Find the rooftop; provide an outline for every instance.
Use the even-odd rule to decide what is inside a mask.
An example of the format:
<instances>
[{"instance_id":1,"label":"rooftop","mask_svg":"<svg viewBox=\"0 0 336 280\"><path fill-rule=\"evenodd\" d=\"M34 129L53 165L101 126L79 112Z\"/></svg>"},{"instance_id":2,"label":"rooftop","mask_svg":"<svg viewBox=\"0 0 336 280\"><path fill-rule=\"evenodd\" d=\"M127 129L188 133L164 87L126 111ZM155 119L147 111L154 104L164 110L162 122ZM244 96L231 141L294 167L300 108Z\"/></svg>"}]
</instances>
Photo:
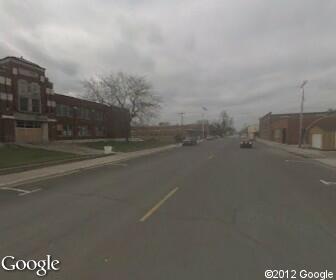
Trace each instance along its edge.
<instances>
[{"instance_id":1,"label":"rooftop","mask_svg":"<svg viewBox=\"0 0 336 280\"><path fill-rule=\"evenodd\" d=\"M9 60L15 60L19 62L27 64L40 69L43 70L44 70L46 69L42 67L37 64L30 61L26 59L21 56L22 57L8 56L6 57L5 57L1 59L0 58L0 63L5 62Z\"/></svg>"},{"instance_id":2,"label":"rooftop","mask_svg":"<svg viewBox=\"0 0 336 280\"><path fill-rule=\"evenodd\" d=\"M300 115L300 113L282 113L274 114L271 112L268 113L262 117L260 118L263 118L267 116L283 117L287 117L288 115L288 117ZM326 115L330 112L326 111L321 111L323 112L304 112L303 115L306 116L322 115Z\"/></svg>"},{"instance_id":3,"label":"rooftop","mask_svg":"<svg viewBox=\"0 0 336 280\"><path fill-rule=\"evenodd\" d=\"M62 101L60 100L58 101L57 99L69 100L68 101L69 103L69 105L74 106L70 104L75 104L86 106L93 106L97 108L107 108L117 110L123 110L128 111L125 109L121 108L117 106L109 106L105 104L100 103L93 101L92 101L78 97L70 96L65 94L55 93L55 98L56 102L62 103Z\"/></svg>"},{"instance_id":4,"label":"rooftop","mask_svg":"<svg viewBox=\"0 0 336 280\"><path fill-rule=\"evenodd\" d=\"M316 126L322 129L322 130L329 131L336 131L336 117L334 114L333 116L327 117L316 122L317 123L313 126Z\"/></svg>"}]
</instances>

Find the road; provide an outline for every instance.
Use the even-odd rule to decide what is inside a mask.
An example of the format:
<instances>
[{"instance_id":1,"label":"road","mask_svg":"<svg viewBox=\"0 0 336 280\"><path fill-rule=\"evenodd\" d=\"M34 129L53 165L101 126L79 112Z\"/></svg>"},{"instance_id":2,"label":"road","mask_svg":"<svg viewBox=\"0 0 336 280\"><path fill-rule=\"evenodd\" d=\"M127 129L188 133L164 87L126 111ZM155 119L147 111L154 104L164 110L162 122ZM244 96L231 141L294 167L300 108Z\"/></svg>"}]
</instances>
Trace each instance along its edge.
<instances>
[{"instance_id":1,"label":"road","mask_svg":"<svg viewBox=\"0 0 336 280\"><path fill-rule=\"evenodd\" d=\"M57 272L49 272L47 279L115 279L119 280L214 279L265 279L264 274L265 269L288 269L318 271L328 270L336 273L336 186L325 186L319 180L336 181L335 171L311 161L259 144L252 149L239 149L238 139L228 138L204 142L197 146L181 148L129 161L124 164L105 167L38 183L22 188L42 190L22 196L12 191L1 191L0 196L0 256L12 255L18 258L40 260L48 254L61 261L61 269ZM32 272L5 272L0 268L0 279L37 279Z\"/></svg>"}]
</instances>

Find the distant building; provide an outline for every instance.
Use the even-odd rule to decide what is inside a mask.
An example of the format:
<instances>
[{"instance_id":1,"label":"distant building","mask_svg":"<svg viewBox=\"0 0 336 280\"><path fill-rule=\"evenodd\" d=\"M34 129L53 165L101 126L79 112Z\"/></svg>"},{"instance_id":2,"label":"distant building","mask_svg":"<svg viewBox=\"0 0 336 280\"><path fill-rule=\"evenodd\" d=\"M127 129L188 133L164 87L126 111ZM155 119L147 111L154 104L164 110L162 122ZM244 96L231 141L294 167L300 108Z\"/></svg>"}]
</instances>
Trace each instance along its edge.
<instances>
[{"instance_id":1,"label":"distant building","mask_svg":"<svg viewBox=\"0 0 336 280\"><path fill-rule=\"evenodd\" d=\"M264 116L259 119L259 134L260 138L280 143L289 144L299 144L300 113L276 114L272 114L271 112ZM315 121L324 117L328 115L328 112L314 112L310 113L303 113L303 135L306 135L306 129Z\"/></svg>"},{"instance_id":2,"label":"distant building","mask_svg":"<svg viewBox=\"0 0 336 280\"><path fill-rule=\"evenodd\" d=\"M127 137L130 131L129 122L129 111L116 107L109 107L101 104L59 94L55 94L53 85L45 75L45 68L23 58L11 57L6 57L0 60L0 142L19 142L36 143L64 139L76 139L114 137Z\"/></svg>"},{"instance_id":3,"label":"distant building","mask_svg":"<svg viewBox=\"0 0 336 280\"><path fill-rule=\"evenodd\" d=\"M137 138L165 138L165 137L169 138L173 138L177 136L181 136L183 137L191 134L194 135L202 137L201 136L203 135L202 124L189 124L180 126L182 125L154 126L146 126L132 127L132 131L131 133L132 137Z\"/></svg>"},{"instance_id":4,"label":"distant building","mask_svg":"<svg viewBox=\"0 0 336 280\"><path fill-rule=\"evenodd\" d=\"M259 129L259 125L257 124L252 124L254 125L249 125L247 128L247 133L249 138L252 139L256 139L254 138L258 135Z\"/></svg>"}]
</instances>

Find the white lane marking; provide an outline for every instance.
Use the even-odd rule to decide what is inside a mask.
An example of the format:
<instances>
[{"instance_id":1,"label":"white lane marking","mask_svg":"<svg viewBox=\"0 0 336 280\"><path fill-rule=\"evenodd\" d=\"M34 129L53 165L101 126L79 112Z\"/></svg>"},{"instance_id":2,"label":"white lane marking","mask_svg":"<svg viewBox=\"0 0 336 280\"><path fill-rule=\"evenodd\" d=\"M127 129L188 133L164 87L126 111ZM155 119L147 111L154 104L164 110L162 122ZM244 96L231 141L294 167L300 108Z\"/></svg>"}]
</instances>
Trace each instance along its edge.
<instances>
[{"instance_id":1,"label":"white lane marking","mask_svg":"<svg viewBox=\"0 0 336 280\"><path fill-rule=\"evenodd\" d=\"M167 201L170 197L174 195L174 194L178 189L178 187L177 187L171 191L161 200L152 208L138 221L142 222L146 221L149 217L163 205L165 201Z\"/></svg>"},{"instance_id":2,"label":"white lane marking","mask_svg":"<svg viewBox=\"0 0 336 280\"><path fill-rule=\"evenodd\" d=\"M336 182L332 182L326 181L321 179L320 182L325 185L336 185Z\"/></svg>"},{"instance_id":3,"label":"white lane marking","mask_svg":"<svg viewBox=\"0 0 336 280\"><path fill-rule=\"evenodd\" d=\"M284 161L286 162L301 163L310 163L310 162L302 160L291 160L288 159Z\"/></svg>"},{"instance_id":4,"label":"white lane marking","mask_svg":"<svg viewBox=\"0 0 336 280\"><path fill-rule=\"evenodd\" d=\"M18 188L12 187L2 187L1 190L19 192L19 194L17 195L21 196L33 193L41 190L41 188L36 189L32 190L26 190Z\"/></svg>"},{"instance_id":5,"label":"white lane marking","mask_svg":"<svg viewBox=\"0 0 336 280\"><path fill-rule=\"evenodd\" d=\"M17 195L22 196L26 195L40 191L41 191L41 188L37 188L39 189L35 189L25 193L21 193Z\"/></svg>"}]
</instances>

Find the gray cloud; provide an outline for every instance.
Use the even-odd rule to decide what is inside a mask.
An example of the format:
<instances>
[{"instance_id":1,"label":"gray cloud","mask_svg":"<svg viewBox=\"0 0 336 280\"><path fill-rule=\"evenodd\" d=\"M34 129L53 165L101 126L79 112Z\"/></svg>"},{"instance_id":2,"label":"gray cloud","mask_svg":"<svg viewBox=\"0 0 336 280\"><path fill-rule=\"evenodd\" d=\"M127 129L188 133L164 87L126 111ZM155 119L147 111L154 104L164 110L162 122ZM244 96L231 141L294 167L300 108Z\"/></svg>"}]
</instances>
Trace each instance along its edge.
<instances>
[{"instance_id":1,"label":"gray cloud","mask_svg":"<svg viewBox=\"0 0 336 280\"><path fill-rule=\"evenodd\" d=\"M121 70L145 75L154 83L155 91L161 95L164 101L161 119L173 122L178 122L178 112L185 111L187 122L201 118L201 106L209 107L208 118L216 118L220 111L224 109L234 116L237 126L258 121L259 116L270 111L276 112L297 111L300 96L298 86L303 79L308 79L306 106L307 110L324 110L330 107L336 107L335 81L336 69L336 39L334 35L336 2L331 0L286 0L280 1L258 0L251 1L239 0L213 0L209 1L195 0L144 0L140 1L128 0L103 1L75 0L44 1L40 0L0 0L0 8L3 12L0 18L0 56L12 55L23 56L34 61L47 68L49 77L54 83L56 90L76 95L82 93L80 81L84 78L97 74Z\"/></svg>"}]
</instances>

